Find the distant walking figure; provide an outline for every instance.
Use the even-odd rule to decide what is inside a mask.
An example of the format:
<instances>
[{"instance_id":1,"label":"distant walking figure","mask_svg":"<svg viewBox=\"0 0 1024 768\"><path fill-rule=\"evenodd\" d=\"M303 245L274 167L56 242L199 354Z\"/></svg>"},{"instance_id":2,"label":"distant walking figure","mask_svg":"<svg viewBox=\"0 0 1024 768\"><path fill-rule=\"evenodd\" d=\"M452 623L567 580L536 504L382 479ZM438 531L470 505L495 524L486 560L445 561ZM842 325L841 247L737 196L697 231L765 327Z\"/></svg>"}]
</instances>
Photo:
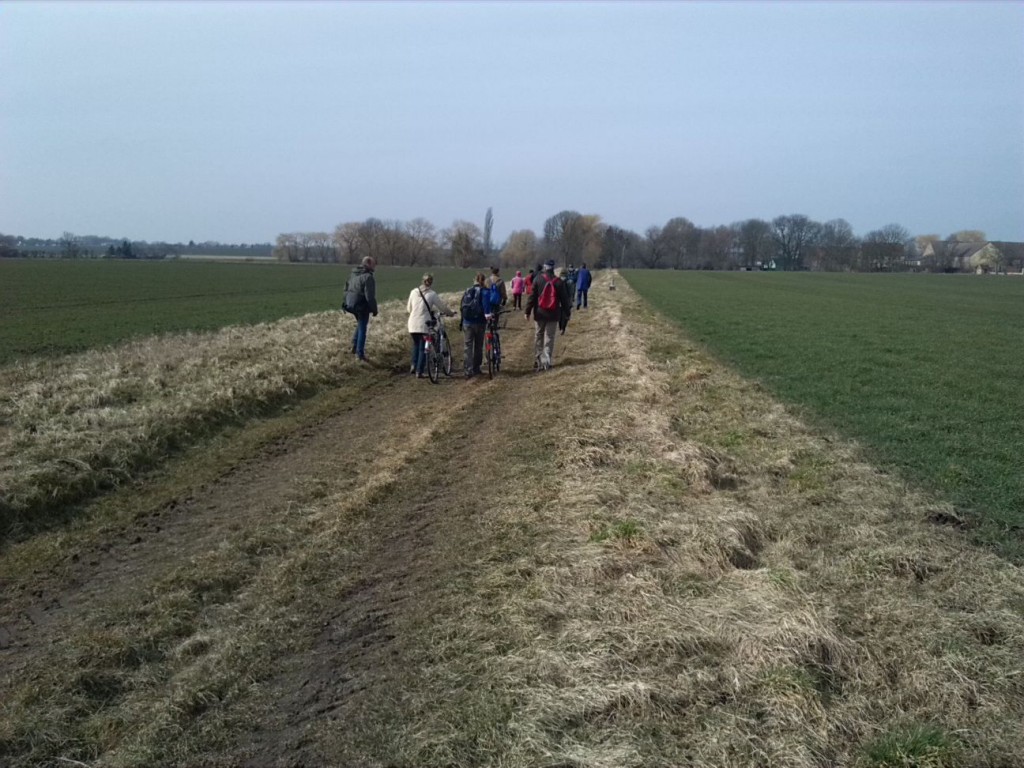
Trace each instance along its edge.
<instances>
[{"instance_id":1,"label":"distant walking figure","mask_svg":"<svg viewBox=\"0 0 1024 768\"><path fill-rule=\"evenodd\" d=\"M521 271L517 271L515 277L512 279L511 284L513 299L513 308L522 310L522 296L525 290L526 285L526 281L523 277Z\"/></svg>"},{"instance_id":2,"label":"distant walking figure","mask_svg":"<svg viewBox=\"0 0 1024 768\"><path fill-rule=\"evenodd\" d=\"M583 263L577 275L577 282L576 309L581 309L581 302L583 308L587 308L588 304L588 293L592 280L592 276L585 263Z\"/></svg>"},{"instance_id":3,"label":"distant walking figure","mask_svg":"<svg viewBox=\"0 0 1024 768\"><path fill-rule=\"evenodd\" d=\"M376 263L372 257L364 257L360 265L354 268L347 282L343 310L353 314L356 320L356 327L353 337L351 350L361 362L368 362L365 353L365 347L370 315L377 317L378 309L375 293L375 281L374 274Z\"/></svg>"}]
</instances>

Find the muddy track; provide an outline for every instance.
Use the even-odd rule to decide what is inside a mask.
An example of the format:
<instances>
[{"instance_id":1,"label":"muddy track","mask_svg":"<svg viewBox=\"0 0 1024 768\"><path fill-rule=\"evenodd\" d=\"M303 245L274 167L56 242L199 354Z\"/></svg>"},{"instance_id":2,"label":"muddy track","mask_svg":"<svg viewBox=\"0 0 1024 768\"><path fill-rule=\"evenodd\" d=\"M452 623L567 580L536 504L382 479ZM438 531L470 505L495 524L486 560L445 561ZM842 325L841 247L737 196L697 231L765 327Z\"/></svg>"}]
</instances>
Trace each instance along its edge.
<instances>
[{"instance_id":1,"label":"muddy track","mask_svg":"<svg viewBox=\"0 0 1024 768\"><path fill-rule=\"evenodd\" d=\"M428 701L427 709L443 710L452 689L428 690L431 683L420 670L434 662L431 649L423 644L435 627L457 622L463 595L479 591L480 563L513 558L521 542L506 529L494 526L488 510L498 500L521 506L526 517L534 483L544 481L554 467L543 465L550 428L547 412L558 413L565 377L585 375L585 363L572 349L580 346L581 322L576 326L577 336L560 337L560 370L534 375L531 364L532 328L516 315L503 337L509 363L496 380L462 384L471 403L438 402L449 414L435 424L428 439L429 449L417 453L375 505L373 522L355 564L361 578L317 619L323 627L310 651L293 658L271 684L282 696L244 751L248 765L389 765L408 745L397 743L396 736L409 719L426 716L421 702L415 711L400 704L414 697ZM465 646L466 654L477 654L480 642L500 640L476 638Z\"/></svg>"},{"instance_id":2,"label":"muddy track","mask_svg":"<svg viewBox=\"0 0 1024 768\"><path fill-rule=\"evenodd\" d=\"M34 583L8 583L0 620L0 660L13 680L99 616L142 610L155 587L254 528L293 525L298 517L314 517L322 527L351 499L370 498L369 521L347 523L352 587L332 597L319 615L304 617L307 626L320 628L307 652L281 661L281 670L267 686L275 703L244 747L230 761L246 759L253 765L323 763L325 746L303 737L309 723L373 713L373 700L412 659L401 638L419 637L441 590L473 580L473 564L483 549L499 545L488 539L486 491L498 496L529 477L512 477L514 465L504 459L511 453L527 457L532 451L534 406L546 401L556 409L559 396L538 399L536 384L547 381L546 391L556 392L560 377L586 361L573 353L585 325L577 320L568 336L559 337L556 359L563 369L536 375L532 369L533 323L511 313L502 337L506 364L493 382L484 376L465 382L459 369L437 385L389 370L368 369L372 384L341 403L334 415L276 441L211 482L192 489L186 497L168 499L63 564L62 574ZM365 764L366 751L349 755L355 764ZM456 333L456 364L461 363L461 334ZM291 556L273 552L267 563ZM338 757L338 745L333 745L331 763ZM375 736L360 747L380 742Z\"/></svg>"}]
</instances>

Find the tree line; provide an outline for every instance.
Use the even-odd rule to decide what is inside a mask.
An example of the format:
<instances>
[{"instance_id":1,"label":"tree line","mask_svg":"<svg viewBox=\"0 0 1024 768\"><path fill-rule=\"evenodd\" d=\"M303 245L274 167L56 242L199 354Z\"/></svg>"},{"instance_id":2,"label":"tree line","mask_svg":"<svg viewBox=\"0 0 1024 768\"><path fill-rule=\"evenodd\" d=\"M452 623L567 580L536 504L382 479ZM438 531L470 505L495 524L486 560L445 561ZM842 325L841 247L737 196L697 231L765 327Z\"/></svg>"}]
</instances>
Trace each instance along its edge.
<instances>
[{"instance_id":1,"label":"tree line","mask_svg":"<svg viewBox=\"0 0 1024 768\"><path fill-rule=\"evenodd\" d=\"M562 265L587 263L593 267L726 270L759 269L880 272L913 270L950 271L955 267L951 249L939 245L986 240L983 232L971 230L956 232L943 239L933 234L913 236L900 224L889 224L858 237L843 218L820 222L800 214L778 216L770 221L753 218L726 226L700 227L684 217L674 217L661 226L651 225L642 234L603 222L600 216L564 210L547 219L540 234L528 229L514 230L500 247L491 245L492 210L488 208L482 229L470 221L458 220L441 230L422 217L407 221L373 219L340 224L331 232L294 232L279 235L272 254L281 261L355 264L368 255L383 265L481 267L496 264L512 269L526 269L550 258ZM1019 259L1002 259L994 268L1020 267ZM921 261L931 243L933 255Z\"/></svg>"},{"instance_id":2,"label":"tree line","mask_svg":"<svg viewBox=\"0 0 1024 768\"><path fill-rule=\"evenodd\" d=\"M59 239L29 238L13 235L0 234L0 258L50 258L95 259L105 258L158 260L190 255L207 255L269 257L272 251L272 243L234 244L212 241L180 243L171 243L160 241L151 242L91 235L81 236L65 231Z\"/></svg>"},{"instance_id":3,"label":"tree line","mask_svg":"<svg viewBox=\"0 0 1024 768\"><path fill-rule=\"evenodd\" d=\"M382 265L482 267L498 264L508 269L527 269L550 258L562 265L586 263L595 268L708 269L712 270L759 269L872 272L913 270L938 272L977 269L985 271L1024 268L1024 245L1011 243L992 244L965 260L957 244L986 242L985 233L974 230L957 231L942 239L937 233L913 236L899 224L889 224L858 237L843 218L820 223L802 214L779 216L770 221L753 218L726 226L700 227L684 217L673 217L663 225L652 225L641 233L603 222L600 216L565 209L547 219L540 234L530 229L514 230L501 245L492 243L493 211L488 207L482 227L462 218L441 229L422 217L408 221L372 219L340 224L331 232L295 232L278 235L276 243L230 244L209 241L181 243L151 242L64 233L61 238L48 240L0 234L0 257L163 259L188 255L271 256L281 261L355 264L368 255Z\"/></svg>"}]
</instances>

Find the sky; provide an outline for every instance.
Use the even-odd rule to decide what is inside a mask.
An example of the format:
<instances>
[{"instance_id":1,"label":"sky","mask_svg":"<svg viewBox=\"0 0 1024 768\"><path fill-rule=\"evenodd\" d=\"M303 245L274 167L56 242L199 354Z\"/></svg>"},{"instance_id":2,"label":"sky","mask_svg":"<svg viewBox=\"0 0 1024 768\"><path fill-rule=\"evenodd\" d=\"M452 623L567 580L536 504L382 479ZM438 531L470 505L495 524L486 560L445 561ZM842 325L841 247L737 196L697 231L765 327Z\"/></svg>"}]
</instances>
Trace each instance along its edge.
<instances>
[{"instance_id":1,"label":"sky","mask_svg":"<svg viewBox=\"0 0 1024 768\"><path fill-rule=\"evenodd\" d=\"M738 2L276 2L272 0L115 2L0 0L0 234L55 238L66 232L153 241L269 242L285 231L330 231L346 221L425 218L442 228L461 218L482 225L491 207L497 244L515 229L542 231L546 218L572 209L638 232L681 215L704 227L798 213L819 221L845 218L859 235L895 222L917 236L976 228L995 240L1024 241L1024 2Z\"/></svg>"}]
</instances>

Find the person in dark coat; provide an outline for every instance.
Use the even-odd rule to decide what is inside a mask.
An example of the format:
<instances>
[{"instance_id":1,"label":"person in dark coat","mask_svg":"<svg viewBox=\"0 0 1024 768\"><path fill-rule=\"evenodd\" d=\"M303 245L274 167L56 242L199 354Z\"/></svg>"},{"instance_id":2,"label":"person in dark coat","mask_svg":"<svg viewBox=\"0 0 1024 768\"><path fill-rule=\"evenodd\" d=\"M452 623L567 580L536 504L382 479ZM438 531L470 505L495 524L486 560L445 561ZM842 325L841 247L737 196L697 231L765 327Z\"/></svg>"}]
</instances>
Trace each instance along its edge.
<instances>
[{"instance_id":1,"label":"person in dark coat","mask_svg":"<svg viewBox=\"0 0 1024 768\"><path fill-rule=\"evenodd\" d=\"M361 362L368 362L365 352L365 347L370 315L377 317L378 307L375 294L375 281L374 274L376 263L372 257L364 257L360 265L353 269L347 283L343 309L353 315L356 320L356 327L353 337L351 350Z\"/></svg>"}]
</instances>

